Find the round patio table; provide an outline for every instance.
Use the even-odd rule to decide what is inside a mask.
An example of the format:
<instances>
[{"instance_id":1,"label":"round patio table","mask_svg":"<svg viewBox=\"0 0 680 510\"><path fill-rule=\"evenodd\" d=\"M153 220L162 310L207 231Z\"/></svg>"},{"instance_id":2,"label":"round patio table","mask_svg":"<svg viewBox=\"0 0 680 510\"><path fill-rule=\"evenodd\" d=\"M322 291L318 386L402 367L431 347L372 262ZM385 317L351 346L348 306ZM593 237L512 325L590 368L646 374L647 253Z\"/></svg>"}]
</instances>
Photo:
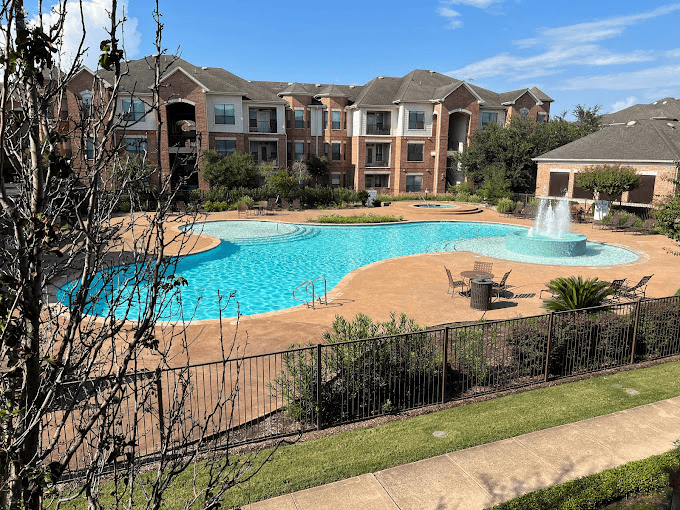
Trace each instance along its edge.
<instances>
[{"instance_id":1,"label":"round patio table","mask_svg":"<svg viewBox=\"0 0 680 510\"><path fill-rule=\"evenodd\" d=\"M493 279L494 275L492 273L481 271L470 270L468 271L461 271L460 276L467 280L476 279Z\"/></svg>"}]
</instances>

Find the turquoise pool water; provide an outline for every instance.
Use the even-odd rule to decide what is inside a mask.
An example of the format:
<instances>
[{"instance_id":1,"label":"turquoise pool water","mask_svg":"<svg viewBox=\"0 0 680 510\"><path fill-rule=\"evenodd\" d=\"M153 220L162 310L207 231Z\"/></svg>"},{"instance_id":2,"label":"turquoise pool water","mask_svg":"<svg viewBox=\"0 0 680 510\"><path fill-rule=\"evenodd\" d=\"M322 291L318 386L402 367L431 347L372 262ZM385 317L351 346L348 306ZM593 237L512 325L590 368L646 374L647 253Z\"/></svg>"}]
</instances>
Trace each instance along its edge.
<instances>
[{"instance_id":1,"label":"turquoise pool water","mask_svg":"<svg viewBox=\"0 0 680 510\"><path fill-rule=\"evenodd\" d=\"M302 304L292 297L293 289L305 281L322 275L326 278L329 292L348 273L373 262L406 255L468 249L482 252L479 246L493 252L501 247L498 241L509 231L526 230L521 227L497 224L458 222L427 222L357 226L335 225L331 226L287 224L272 222L250 221L202 222L193 229L222 239L219 246L206 252L188 256L178 263L177 272L189 282L181 291L185 317L191 316L195 307L194 320L218 319L217 293L227 295L234 290L243 316L283 309ZM590 250L587 259L573 260L562 259L559 263L573 265L600 265L629 262L638 257L632 252L589 242ZM174 300L167 303L163 314L166 320L179 317L178 306ZM109 312L109 305L103 298L95 304L92 313L103 315ZM543 257L522 256L521 261L554 264ZM236 305L234 301L221 315L228 317L236 316ZM134 306L126 317L137 320L138 310ZM116 316L124 319L125 313L116 309ZM138 301L143 304L145 296L138 296Z\"/></svg>"}]
</instances>

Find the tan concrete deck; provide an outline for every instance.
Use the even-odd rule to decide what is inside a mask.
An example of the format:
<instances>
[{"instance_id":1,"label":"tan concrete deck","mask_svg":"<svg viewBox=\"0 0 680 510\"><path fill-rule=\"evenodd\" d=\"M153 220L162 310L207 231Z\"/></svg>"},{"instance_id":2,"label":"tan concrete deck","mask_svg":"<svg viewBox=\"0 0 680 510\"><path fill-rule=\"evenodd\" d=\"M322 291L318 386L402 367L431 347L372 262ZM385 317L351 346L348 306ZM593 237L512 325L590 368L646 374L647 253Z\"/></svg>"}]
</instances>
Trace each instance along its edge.
<instances>
[{"instance_id":1,"label":"tan concrete deck","mask_svg":"<svg viewBox=\"0 0 680 510\"><path fill-rule=\"evenodd\" d=\"M248 339L247 354L257 354L281 350L294 343L320 342L322 332L329 330L336 314L351 318L361 312L377 320L387 320L391 311L406 313L421 325L435 325L444 323L479 319L483 315L488 320L535 315L543 312L539 295L549 281L559 276L581 275L585 278L597 277L602 280L626 278L636 283L643 275L655 274L647 288L647 295L653 297L672 296L680 286L680 259L663 250L673 246L673 242L662 235L638 235L600 230L588 224L574 224L572 230L587 236L589 240L622 246L640 253L641 258L633 263L615 266L575 267L541 265L494 259L467 252L452 252L409 256L378 262L354 271L329 292L330 304L312 309L301 306L286 310L241 318L238 335L240 343ZM493 261L493 273L498 276L512 268L508 281L515 295L528 295L524 297L498 300L486 314L470 309L468 298L447 296L448 282L444 269L445 265L455 274L472 267L475 260ZM489 208L478 214L456 214L454 210L427 210L413 207L414 202L393 202L389 207L370 209L280 211L273 215L249 217L254 220L306 223L307 219L330 213L348 215L364 212L402 216L408 221L439 220L506 223L531 226L534 221L502 217ZM193 339L190 349L192 363L211 361L220 356L216 343L219 332L218 320L199 321L189 327L189 338ZM239 220L236 211L208 214L207 220ZM215 240L207 237L197 241L196 250L206 249L214 245ZM228 319L224 325L226 338L231 338L235 329L234 321Z\"/></svg>"},{"instance_id":2,"label":"tan concrete deck","mask_svg":"<svg viewBox=\"0 0 680 510\"><path fill-rule=\"evenodd\" d=\"M243 510L353 510L374 509L397 510L472 510L483 509L533 491L671 450L678 437L677 423L680 418L680 396L667 400L475 447L297 492L245 506Z\"/></svg>"}]
</instances>

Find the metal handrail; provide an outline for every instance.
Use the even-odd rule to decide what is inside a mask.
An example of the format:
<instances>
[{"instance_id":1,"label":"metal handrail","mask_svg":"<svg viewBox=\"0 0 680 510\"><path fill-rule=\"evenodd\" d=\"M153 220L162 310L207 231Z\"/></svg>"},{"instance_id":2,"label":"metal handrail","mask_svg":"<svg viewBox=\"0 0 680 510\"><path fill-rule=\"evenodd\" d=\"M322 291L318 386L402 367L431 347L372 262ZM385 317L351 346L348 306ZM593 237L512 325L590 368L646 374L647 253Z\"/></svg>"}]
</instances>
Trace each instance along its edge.
<instances>
[{"instance_id":1,"label":"metal handrail","mask_svg":"<svg viewBox=\"0 0 680 510\"><path fill-rule=\"evenodd\" d=\"M463 240L465 235L469 232L476 231L477 233L476 237L475 238L479 239L479 227L472 227L464 232L460 237L460 238L455 241L452 248L452 251L456 251L456 246L459 241Z\"/></svg>"},{"instance_id":2,"label":"metal handrail","mask_svg":"<svg viewBox=\"0 0 680 510\"><path fill-rule=\"evenodd\" d=\"M294 299L300 301L304 303L309 307L311 303L311 308L315 309L316 295L315 286L315 282L321 279L324 283L324 287L323 302L322 300L322 296L319 296L319 303L327 305L327 281L323 276L319 276L311 280L307 280L295 288L292 293ZM311 296L311 301L299 297L295 295L296 291L303 287L307 296ZM311 293L308 291L311 285Z\"/></svg>"}]
</instances>

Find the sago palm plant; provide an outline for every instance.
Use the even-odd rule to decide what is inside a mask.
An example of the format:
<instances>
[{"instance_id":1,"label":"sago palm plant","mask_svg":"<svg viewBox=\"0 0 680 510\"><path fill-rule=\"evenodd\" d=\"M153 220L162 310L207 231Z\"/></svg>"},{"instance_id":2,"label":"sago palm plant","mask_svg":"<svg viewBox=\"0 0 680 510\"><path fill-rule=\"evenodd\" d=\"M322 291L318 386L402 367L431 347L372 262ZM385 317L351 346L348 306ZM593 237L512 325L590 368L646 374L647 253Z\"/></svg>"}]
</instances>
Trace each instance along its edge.
<instances>
[{"instance_id":1,"label":"sago palm plant","mask_svg":"<svg viewBox=\"0 0 680 510\"><path fill-rule=\"evenodd\" d=\"M604 281L598 281L598 278L584 280L582 276L572 276L567 278L560 277L549 282L547 287L557 294L556 298L544 302L543 307L549 310L556 311L563 311L594 307L601 305L608 295L613 293L609 283Z\"/></svg>"}]
</instances>

